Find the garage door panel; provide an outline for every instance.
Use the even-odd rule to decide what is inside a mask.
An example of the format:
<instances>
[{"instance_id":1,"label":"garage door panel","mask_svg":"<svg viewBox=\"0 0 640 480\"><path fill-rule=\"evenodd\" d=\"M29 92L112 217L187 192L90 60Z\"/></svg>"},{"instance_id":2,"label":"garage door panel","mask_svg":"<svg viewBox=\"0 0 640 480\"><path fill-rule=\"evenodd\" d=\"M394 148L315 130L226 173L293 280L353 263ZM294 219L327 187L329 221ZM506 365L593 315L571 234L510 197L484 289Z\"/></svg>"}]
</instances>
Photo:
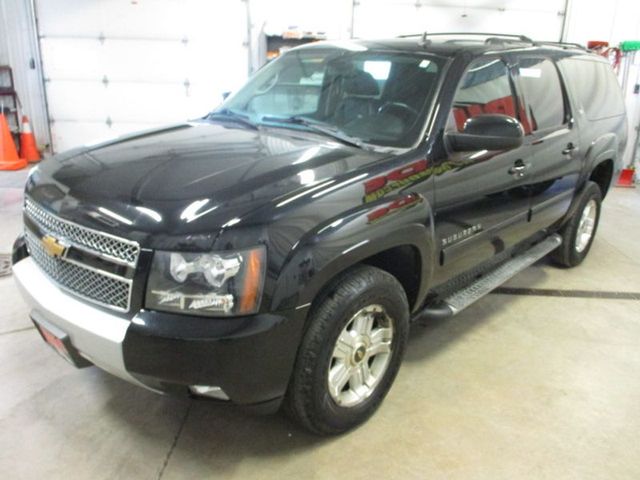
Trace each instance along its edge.
<instances>
[{"instance_id":1,"label":"garage door panel","mask_svg":"<svg viewBox=\"0 0 640 480\"><path fill-rule=\"evenodd\" d=\"M236 89L245 81L248 71L248 52L244 43L247 32L246 4L240 0L209 1L205 0L161 0L133 2L120 0L36 0L43 64L55 151L92 140L92 135L124 130L123 124L136 129L142 125L171 123L203 115L219 104L223 92Z\"/></svg>"},{"instance_id":2,"label":"garage door panel","mask_svg":"<svg viewBox=\"0 0 640 480\"><path fill-rule=\"evenodd\" d=\"M108 80L132 81L183 81L189 58L194 55L184 55L188 48L177 42L158 42L140 41L136 42L117 40L109 41L108 47L93 40L79 40L54 38L41 40L43 56L47 59L47 78L54 80L90 79L100 83L106 75ZM70 56L74 61L69 61Z\"/></svg>"},{"instance_id":3,"label":"garage door panel","mask_svg":"<svg viewBox=\"0 0 640 480\"><path fill-rule=\"evenodd\" d=\"M98 42L76 41L71 43L69 40L55 39L42 39L40 43L42 57L47 61L46 76L47 79L65 79L69 80L73 79L77 80L84 79L100 79L104 73L104 49L102 49ZM70 56L74 61L69 61Z\"/></svg>"},{"instance_id":4,"label":"garage door panel","mask_svg":"<svg viewBox=\"0 0 640 480\"><path fill-rule=\"evenodd\" d=\"M167 123L190 117L194 114L188 111L189 104L185 86L166 84L117 83L112 85L108 89L107 96L110 116L115 123L140 123L145 121ZM183 112L178 119L174 112Z\"/></svg>"},{"instance_id":5,"label":"garage door panel","mask_svg":"<svg viewBox=\"0 0 640 480\"><path fill-rule=\"evenodd\" d=\"M47 82L48 105L50 113L50 120L54 123L63 119L70 120L90 119L92 120L101 119L106 120L109 114L108 98L105 94L105 90L104 86L96 82L78 81L56 81L54 82Z\"/></svg>"},{"instance_id":6,"label":"garage door panel","mask_svg":"<svg viewBox=\"0 0 640 480\"><path fill-rule=\"evenodd\" d=\"M63 80L89 80L102 83L106 76L107 82L147 82L151 83L168 82L183 84L187 79L190 83L206 81L228 88L246 80L247 56L243 48L235 55L226 58L222 67L208 46L192 45L186 46L180 43L111 41L109 48L105 48L97 42L89 40L45 39L41 42L43 55L47 60L47 79L52 81ZM71 56L74 61L68 61Z\"/></svg>"},{"instance_id":7,"label":"garage door panel","mask_svg":"<svg viewBox=\"0 0 640 480\"><path fill-rule=\"evenodd\" d=\"M111 41L105 52L104 58L105 64L105 74L114 80L137 81L148 81L152 83L158 81L183 81L188 62L185 53L187 49L184 45L176 42L122 41Z\"/></svg>"},{"instance_id":8,"label":"garage door panel","mask_svg":"<svg viewBox=\"0 0 640 480\"><path fill-rule=\"evenodd\" d=\"M98 1L76 0L37 0L40 34L47 36L68 36L71 30L74 35L93 36L103 32L106 36L120 36L153 37L157 36L181 38L188 21L188 17L192 15L199 4L206 5L206 0L193 1L165 0L141 1L136 4L128 0L106 0Z\"/></svg>"},{"instance_id":9,"label":"garage door panel","mask_svg":"<svg viewBox=\"0 0 640 480\"><path fill-rule=\"evenodd\" d=\"M162 0L144 1L134 4L129 0L104 0L100 1L74 0L36 0L40 36L48 37L67 37L71 36L95 38L139 38L172 40L176 41L226 36L243 37L246 31L246 5L238 0L213 1L209 0Z\"/></svg>"},{"instance_id":10,"label":"garage door panel","mask_svg":"<svg viewBox=\"0 0 640 480\"><path fill-rule=\"evenodd\" d=\"M176 121L175 111L185 112L179 119L186 118L193 114L187 111L190 103L183 86L178 84L118 83L110 84L106 89L103 85L93 82L60 81L52 83L49 89L51 98L50 109L57 114L51 117L53 121L67 120L98 122L107 122L108 117L112 123L127 122L171 122ZM208 109L203 105L200 109L203 113Z\"/></svg>"}]
</instances>

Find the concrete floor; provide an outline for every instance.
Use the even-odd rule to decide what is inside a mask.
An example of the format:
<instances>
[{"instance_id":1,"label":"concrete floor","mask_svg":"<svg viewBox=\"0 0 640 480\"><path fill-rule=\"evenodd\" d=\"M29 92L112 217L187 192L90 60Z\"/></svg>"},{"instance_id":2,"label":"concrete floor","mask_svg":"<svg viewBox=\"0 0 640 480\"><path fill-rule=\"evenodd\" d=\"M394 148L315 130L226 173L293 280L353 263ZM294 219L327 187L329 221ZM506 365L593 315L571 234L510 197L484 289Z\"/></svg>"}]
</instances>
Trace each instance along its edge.
<instances>
[{"instance_id":1,"label":"concrete floor","mask_svg":"<svg viewBox=\"0 0 640 480\"><path fill-rule=\"evenodd\" d=\"M379 412L364 426L339 438L321 439L306 434L281 416L257 417L207 403L157 396L95 369L74 370L42 343L27 318L27 312L9 276L0 279L0 471L4 479L71 479L282 478L351 479L403 478L518 479L640 479L640 300L626 300L491 294L451 321L414 326L407 356L395 385ZM606 200L599 234L585 263L575 270L559 270L542 261L508 282L511 287L604 291L640 292L640 190L614 189ZM0 252L7 250L12 237L19 231L20 190L15 187L25 175L0 173Z\"/></svg>"}]
</instances>

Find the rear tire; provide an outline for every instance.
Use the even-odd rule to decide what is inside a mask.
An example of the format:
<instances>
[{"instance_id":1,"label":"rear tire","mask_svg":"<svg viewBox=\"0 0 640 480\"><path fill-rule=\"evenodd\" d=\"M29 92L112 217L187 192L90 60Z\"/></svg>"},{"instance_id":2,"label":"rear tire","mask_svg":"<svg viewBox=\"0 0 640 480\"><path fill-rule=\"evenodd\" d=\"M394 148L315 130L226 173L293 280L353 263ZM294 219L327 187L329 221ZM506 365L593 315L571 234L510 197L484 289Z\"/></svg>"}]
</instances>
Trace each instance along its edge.
<instances>
[{"instance_id":1,"label":"rear tire","mask_svg":"<svg viewBox=\"0 0 640 480\"><path fill-rule=\"evenodd\" d=\"M310 315L309 326L302 341L284 404L285 411L298 423L313 433L327 435L342 433L362 423L374 413L391 387L403 357L409 331L409 307L404 289L395 277L384 271L370 266L359 266L342 275L324 290Z\"/></svg>"},{"instance_id":2,"label":"rear tire","mask_svg":"<svg viewBox=\"0 0 640 480\"><path fill-rule=\"evenodd\" d=\"M598 185L593 182L588 182L582 194L575 212L568 222L559 232L562 237L563 242L561 246L550 255L553 262L560 266L567 267L574 267L580 264L588 254L594 239L599 221L602 201L602 194Z\"/></svg>"}]
</instances>

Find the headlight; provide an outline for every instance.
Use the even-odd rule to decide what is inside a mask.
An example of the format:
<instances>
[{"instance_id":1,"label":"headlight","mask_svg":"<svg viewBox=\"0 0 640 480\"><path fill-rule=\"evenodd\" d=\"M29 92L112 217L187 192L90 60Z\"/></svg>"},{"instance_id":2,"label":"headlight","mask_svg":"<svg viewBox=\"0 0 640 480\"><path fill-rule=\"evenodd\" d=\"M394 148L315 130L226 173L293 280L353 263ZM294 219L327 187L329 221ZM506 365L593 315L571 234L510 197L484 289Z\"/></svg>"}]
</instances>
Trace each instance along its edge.
<instances>
[{"instance_id":1,"label":"headlight","mask_svg":"<svg viewBox=\"0 0 640 480\"><path fill-rule=\"evenodd\" d=\"M247 250L219 253L187 253L156 251L154 257L146 292L146 307L150 309L208 316L222 315L226 316L251 314L257 312L260 305L264 280L266 259L265 248L261 246Z\"/></svg>"}]
</instances>

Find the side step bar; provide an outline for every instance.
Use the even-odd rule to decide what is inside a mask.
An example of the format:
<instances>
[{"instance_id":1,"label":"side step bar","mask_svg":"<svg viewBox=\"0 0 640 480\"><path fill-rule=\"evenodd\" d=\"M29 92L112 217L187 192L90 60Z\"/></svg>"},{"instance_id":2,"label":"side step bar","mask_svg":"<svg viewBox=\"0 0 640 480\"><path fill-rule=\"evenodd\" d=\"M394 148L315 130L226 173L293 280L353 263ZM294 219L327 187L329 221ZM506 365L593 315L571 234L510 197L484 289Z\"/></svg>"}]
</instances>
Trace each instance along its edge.
<instances>
[{"instance_id":1,"label":"side step bar","mask_svg":"<svg viewBox=\"0 0 640 480\"><path fill-rule=\"evenodd\" d=\"M508 280L560 246L563 241L558 234L553 234L521 254L483 275L474 282L452 294L434 305L429 305L418 314L418 318L436 318L440 319L452 316L460 312Z\"/></svg>"}]
</instances>

